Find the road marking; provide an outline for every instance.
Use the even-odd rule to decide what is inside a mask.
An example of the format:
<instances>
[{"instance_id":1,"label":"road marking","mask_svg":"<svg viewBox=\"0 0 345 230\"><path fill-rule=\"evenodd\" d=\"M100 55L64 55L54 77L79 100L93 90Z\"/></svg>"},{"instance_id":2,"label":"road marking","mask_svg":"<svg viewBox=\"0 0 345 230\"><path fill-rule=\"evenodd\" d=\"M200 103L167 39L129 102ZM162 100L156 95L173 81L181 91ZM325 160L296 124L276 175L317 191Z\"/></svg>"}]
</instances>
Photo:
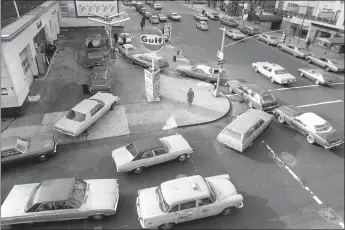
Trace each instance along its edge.
<instances>
[{"instance_id":1,"label":"road marking","mask_svg":"<svg viewBox=\"0 0 345 230\"><path fill-rule=\"evenodd\" d=\"M328 101L319 103L311 104L296 106L300 108L301 108L314 106L328 104L335 103L339 103L344 101L342 100L336 100L334 101Z\"/></svg>"},{"instance_id":2,"label":"road marking","mask_svg":"<svg viewBox=\"0 0 345 230\"><path fill-rule=\"evenodd\" d=\"M275 91L279 91L288 90L295 89L306 88L315 87L319 87L322 85L309 85L305 86L292 87L286 88L281 88L269 90L266 90L270 92ZM333 83L331 84L329 85L336 85L345 84L343 83Z\"/></svg>"}]
</instances>

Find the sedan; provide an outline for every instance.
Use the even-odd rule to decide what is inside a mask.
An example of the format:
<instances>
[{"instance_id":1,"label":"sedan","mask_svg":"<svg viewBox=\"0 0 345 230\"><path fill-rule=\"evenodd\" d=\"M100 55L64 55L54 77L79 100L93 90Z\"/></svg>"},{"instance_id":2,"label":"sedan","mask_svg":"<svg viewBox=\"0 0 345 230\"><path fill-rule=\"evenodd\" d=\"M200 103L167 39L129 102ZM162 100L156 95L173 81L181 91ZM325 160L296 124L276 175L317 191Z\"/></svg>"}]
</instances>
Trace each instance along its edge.
<instances>
[{"instance_id":1,"label":"sedan","mask_svg":"<svg viewBox=\"0 0 345 230\"><path fill-rule=\"evenodd\" d=\"M257 40L265 42L269 45L275 46L279 44L279 39L277 37L269 35L264 34L260 34L257 36Z\"/></svg>"},{"instance_id":2,"label":"sedan","mask_svg":"<svg viewBox=\"0 0 345 230\"><path fill-rule=\"evenodd\" d=\"M236 27L234 28L238 27L239 23L234 19L227 16L225 16L221 18L220 19L221 24L222 24L232 27Z\"/></svg>"},{"instance_id":3,"label":"sedan","mask_svg":"<svg viewBox=\"0 0 345 230\"><path fill-rule=\"evenodd\" d=\"M344 135L335 129L325 120L319 116L311 112L307 112L302 109L292 105L288 105L286 106L282 106L274 110L277 118L280 123L286 123L293 128L305 136L306 136L308 143L312 144L316 143L322 146L326 149L330 149L343 144L344 142Z\"/></svg>"},{"instance_id":4,"label":"sedan","mask_svg":"<svg viewBox=\"0 0 345 230\"><path fill-rule=\"evenodd\" d=\"M214 11L212 12L207 12L206 10L205 14L207 17L213 20L219 20L220 18L219 17L219 13Z\"/></svg>"},{"instance_id":5,"label":"sedan","mask_svg":"<svg viewBox=\"0 0 345 230\"><path fill-rule=\"evenodd\" d=\"M155 62L154 66L162 70L163 70L164 67L169 67L169 63L168 62L165 58L157 56L153 56L150 54L132 54L134 55L129 55L128 59L130 60L133 65L136 64L141 66L145 68L150 68L152 65L152 58L154 58Z\"/></svg>"},{"instance_id":6,"label":"sedan","mask_svg":"<svg viewBox=\"0 0 345 230\"><path fill-rule=\"evenodd\" d=\"M139 12L143 15L145 11L149 10L148 9L144 7L140 7L142 8L139 8Z\"/></svg>"},{"instance_id":7,"label":"sedan","mask_svg":"<svg viewBox=\"0 0 345 230\"><path fill-rule=\"evenodd\" d=\"M182 17L177 13L169 13L168 16L168 18L174 21L180 21Z\"/></svg>"},{"instance_id":8,"label":"sedan","mask_svg":"<svg viewBox=\"0 0 345 230\"><path fill-rule=\"evenodd\" d=\"M111 91L111 87L110 70L109 66L97 66L99 67L94 67L90 75L89 76L89 82L87 86L83 86L89 91L83 93L94 93L92 94L99 92L109 92Z\"/></svg>"},{"instance_id":9,"label":"sedan","mask_svg":"<svg viewBox=\"0 0 345 230\"><path fill-rule=\"evenodd\" d=\"M155 10L161 10L162 8L163 7L159 4L154 4L153 7Z\"/></svg>"},{"instance_id":10,"label":"sedan","mask_svg":"<svg viewBox=\"0 0 345 230\"><path fill-rule=\"evenodd\" d=\"M312 63L326 69L325 70L328 72L331 71L336 72L340 72L344 71L344 64L339 62L335 60L331 60L327 58L323 57L318 57L314 55L311 55L306 58L308 62L308 63Z\"/></svg>"},{"instance_id":11,"label":"sedan","mask_svg":"<svg viewBox=\"0 0 345 230\"><path fill-rule=\"evenodd\" d=\"M298 70L300 74L301 77L305 77L315 82L315 84L320 85L318 84L327 85L334 83L334 78L331 76L325 75L316 69L306 68L299 68Z\"/></svg>"},{"instance_id":12,"label":"sedan","mask_svg":"<svg viewBox=\"0 0 345 230\"><path fill-rule=\"evenodd\" d=\"M149 19L151 16L152 15L151 12L150 12L146 10L147 11L143 11L143 16L147 19Z\"/></svg>"},{"instance_id":13,"label":"sedan","mask_svg":"<svg viewBox=\"0 0 345 230\"><path fill-rule=\"evenodd\" d=\"M282 51L286 52L292 55L296 58L297 57L304 58L302 59L307 59L307 57L312 55L312 53L306 49L304 48L296 47L295 45L287 44L278 44L278 48Z\"/></svg>"},{"instance_id":14,"label":"sedan","mask_svg":"<svg viewBox=\"0 0 345 230\"><path fill-rule=\"evenodd\" d=\"M71 110L54 125L55 130L70 136L78 136L88 128L94 123L108 111L113 108L114 104L119 101L119 97L115 96L110 93L106 93L98 92L98 93L89 98L84 100L77 105Z\"/></svg>"},{"instance_id":15,"label":"sedan","mask_svg":"<svg viewBox=\"0 0 345 230\"><path fill-rule=\"evenodd\" d=\"M163 14L158 14L158 18L160 22L166 22L167 21L167 17Z\"/></svg>"},{"instance_id":16,"label":"sedan","mask_svg":"<svg viewBox=\"0 0 345 230\"><path fill-rule=\"evenodd\" d=\"M91 34L86 36L85 47L89 48L88 47L91 40L92 42L93 48L98 48L100 47L101 39L101 35L99 34Z\"/></svg>"},{"instance_id":17,"label":"sedan","mask_svg":"<svg viewBox=\"0 0 345 230\"><path fill-rule=\"evenodd\" d=\"M150 23L153 24L159 24L159 20L157 15L152 15L149 20Z\"/></svg>"},{"instance_id":18,"label":"sedan","mask_svg":"<svg viewBox=\"0 0 345 230\"><path fill-rule=\"evenodd\" d=\"M237 29L230 29L226 31L226 35L232 39L235 40L240 40L245 38L247 36L241 32Z\"/></svg>"},{"instance_id":19,"label":"sedan","mask_svg":"<svg viewBox=\"0 0 345 230\"><path fill-rule=\"evenodd\" d=\"M154 137L150 137L145 139L135 141L127 145L116 150L112 151L112 156L115 163L118 172L127 172L131 171L135 173L141 173L144 168L154 165L173 160L177 160L181 162L186 160L193 152L193 150L187 141L179 134L161 138Z\"/></svg>"},{"instance_id":20,"label":"sedan","mask_svg":"<svg viewBox=\"0 0 345 230\"><path fill-rule=\"evenodd\" d=\"M209 20L205 15L201 14L196 14L194 15L194 19L195 19L199 21L208 21Z\"/></svg>"},{"instance_id":21,"label":"sedan","mask_svg":"<svg viewBox=\"0 0 345 230\"><path fill-rule=\"evenodd\" d=\"M227 81L226 85L230 86L229 87L229 91L232 93L236 93L242 99L247 102L250 108L253 108L265 111L269 111L279 106L279 102L278 101L273 95L273 94L268 91L261 88L257 85L256 84L252 84L243 79L235 79L233 80Z\"/></svg>"},{"instance_id":22,"label":"sedan","mask_svg":"<svg viewBox=\"0 0 345 230\"><path fill-rule=\"evenodd\" d=\"M288 84L296 81L296 78L285 70L283 67L274 63L264 62L257 62L252 64L253 68L254 68L255 72L260 73L268 78L269 78L272 83L284 84Z\"/></svg>"},{"instance_id":23,"label":"sedan","mask_svg":"<svg viewBox=\"0 0 345 230\"><path fill-rule=\"evenodd\" d=\"M56 153L57 143L53 135L45 134L34 136L28 138L24 138L16 136L5 138L1 138L1 164L9 163L29 159L35 159L41 162L46 160L52 156Z\"/></svg>"},{"instance_id":24,"label":"sedan","mask_svg":"<svg viewBox=\"0 0 345 230\"><path fill-rule=\"evenodd\" d=\"M106 216L115 215L119 198L119 187L116 179L94 179L84 180L72 178L56 179L46 180L40 183L23 184L14 186L1 206L1 224L7 226L17 224L41 222L51 222L76 219L86 219L90 217L96 220L100 220Z\"/></svg>"},{"instance_id":25,"label":"sedan","mask_svg":"<svg viewBox=\"0 0 345 230\"><path fill-rule=\"evenodd\" d=\"M84 61L86 65L86 66L91 67L97 66L101 66L105 64L105 60L103 56L102 52L100 48L90 48L85 50L86 55L84 57Z\"/></svg>"},{"instance_id":26,"label":"sedan","mask_svg":"<svg viewBox=\"0 0 345 230\"><path fill-rule=\"evenodd\" d=\"M198 28L202 30L207 31L208 30L208 26L207 22L203 21L198 21L200 22L196 23L196 28Z\"/></svg>"},{"instance_id":27,"label":"sedan","mask_svg":"<svg viewBox=\"0 0 345 230\"><path fill-rule=\"evenodd\" d=\"M176 68L176 71L180 73L182 75L180 76L187 77L185 76L196 78L202 80L209 83L212 82L216 82L218 77L219 71L218 69L214 68L204 65L199 65L195 66L189 65L181 65Z\"/></svg>"},{"instance_id":28,"label":"sedan","mask_svg":"<svg viewBox=\"0 0 345 230\"><path fill-rule=\"evenodd\" d=\"M135 52L136 50L136 48L131 44L125 44L123 45L122 45L118 47L119 51L119 53L123 55L126 59L129 59L129 56Z\"/></svg>"}]
</instances>

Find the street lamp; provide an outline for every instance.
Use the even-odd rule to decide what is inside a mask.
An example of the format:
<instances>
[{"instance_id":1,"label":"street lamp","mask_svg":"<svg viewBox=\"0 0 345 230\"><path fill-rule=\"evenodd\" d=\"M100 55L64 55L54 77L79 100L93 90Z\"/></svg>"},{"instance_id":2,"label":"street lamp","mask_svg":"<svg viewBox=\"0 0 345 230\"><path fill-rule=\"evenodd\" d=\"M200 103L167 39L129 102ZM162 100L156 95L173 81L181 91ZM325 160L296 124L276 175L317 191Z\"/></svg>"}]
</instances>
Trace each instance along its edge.
<instances>
[{"instance_id":1,"label":"street lamp","mask_svg":"<svg viewBox=\"0 0 345 230\"><path fill-rule=\"evenodd\" d=\"M225 37L226 27L223 28L221 28L219 29L223 31L222 37L221 50L222 51L218 51L217 55L219 59L218 64L218 72L216 88L214 91L214 96L218 97L219 95L219 87L220 77L223 71L222 68L225 61L223 58L224 58L223 49L224 51L224 43Z\"/></svg>"}]
</instances>

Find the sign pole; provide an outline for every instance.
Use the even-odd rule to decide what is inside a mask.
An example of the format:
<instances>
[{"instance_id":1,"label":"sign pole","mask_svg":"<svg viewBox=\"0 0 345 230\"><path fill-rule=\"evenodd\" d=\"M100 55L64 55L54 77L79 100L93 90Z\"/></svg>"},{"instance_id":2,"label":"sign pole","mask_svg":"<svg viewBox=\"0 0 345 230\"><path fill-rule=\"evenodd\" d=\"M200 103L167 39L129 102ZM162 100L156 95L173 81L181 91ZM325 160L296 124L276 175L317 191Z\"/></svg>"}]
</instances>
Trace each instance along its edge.
<instances>
[{"instance_id":1,"label":"sign pole","mask_svg":"<svg viewBox=\"0 0 345 230\"><path fill-rule=\"evenodd\" d=\"M155 53L152 53L152 73L154 70L154 61Z\"/></svg>"},{"instance_id":2,"label":"sign pole","mask_svg":"<svg viewBox=\"0 0 345 230\"><path fill-rule=\"evenodd\" d=\"M219 58L219 62L218 66L219 70L218 71L220 72L218 72L216 88L214 91L214 96L218 97L219 95L219 86L220 78L222 70L223 56L224 43L225 37L226 27L225 27L221 29L223 32L222 36L221 51L221 56Z\"/></svg>"}]
</instances>

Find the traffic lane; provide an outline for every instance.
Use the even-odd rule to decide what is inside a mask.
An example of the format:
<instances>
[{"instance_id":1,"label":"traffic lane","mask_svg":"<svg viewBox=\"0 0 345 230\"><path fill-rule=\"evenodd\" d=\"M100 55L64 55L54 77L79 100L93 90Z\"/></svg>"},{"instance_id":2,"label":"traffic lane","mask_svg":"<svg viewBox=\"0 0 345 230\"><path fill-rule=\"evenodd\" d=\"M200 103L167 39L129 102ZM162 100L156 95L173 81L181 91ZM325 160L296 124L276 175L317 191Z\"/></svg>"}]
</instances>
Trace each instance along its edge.
<instances>
[{"instance_id":1,"label":"traffic lane","mask_svg":"<svg viewBox=\"0 0 345 230\"><path fill-rule=\"evenodd\" d=\"M194 127L194 129L184 129L179 131L191 144L196 151L190 162L171 162L146 169L142 175L136 175L124 173L117 173L110 155L112 149L119 147L133 140L133 136L118 138L114 138L60 146L58 155L45 163L34 165L24 165L19 169L8 168L2 172L2 200L6 197L13 185L29 183L55 178L74 177L85 179L108 178L119 178L120 198L117 216L110 217L98 224L106 228L139 228L135 206L136 193L139 189L156 186L163 182L175 178L178 174L192 175L199 174L203 176L211 176L226 173L230 173L233 182L238 186L238 190L244 194L247 210L263 213L247 224L253 227L260 223L264 226L268 220L290 213L306 201L307 197L301 198L295 194L296 189L290 189L296 187L276 165L270 164L257 164L262 161L266 162L268 156L257 154L254 146L251 154L254 159L248 159L242 155L227 150L228 154L220 155L212 142L204 135L205 131ZM94 227L96 223L82 220L82 221L55 222L51 223L29 225L34 229L62 229L71 228L72 223L74 228L84 227L90 229ZM225 218L221 224L239 228L243 226L243 222L232 223L232 219ZM240 211L236 218L247 219L250 213ZM159 136L176 133L176 129L158 133ZM258 210L258 203L267 205ZM148 135L137 135L135 138L141 138ZM23 225L14 227L21 230ZM287 180L285 185L280 183ZM213 222L207 226L213 226ZM286 184L290 186L285 189ZM265 158L260 160L261 156Z\"/></svg>"},{"instance_id":2,"label":"traffic lane","mask_svg":"<svg viewBox=\"0 0 345 230\"><path fill-rule=\"evenodd\" d=\"M275 137L274 141L267 140L267 143L279 158L286 163L300 179L304 186L308 187L324 204L330 205L340 215L344 216L344 195L344 145L335 150L326 150L321 146L309 144L304 136L291 127L274 122L272 125L273 131L269 134L272 138Z\"/></svg>"}]
</instances>

